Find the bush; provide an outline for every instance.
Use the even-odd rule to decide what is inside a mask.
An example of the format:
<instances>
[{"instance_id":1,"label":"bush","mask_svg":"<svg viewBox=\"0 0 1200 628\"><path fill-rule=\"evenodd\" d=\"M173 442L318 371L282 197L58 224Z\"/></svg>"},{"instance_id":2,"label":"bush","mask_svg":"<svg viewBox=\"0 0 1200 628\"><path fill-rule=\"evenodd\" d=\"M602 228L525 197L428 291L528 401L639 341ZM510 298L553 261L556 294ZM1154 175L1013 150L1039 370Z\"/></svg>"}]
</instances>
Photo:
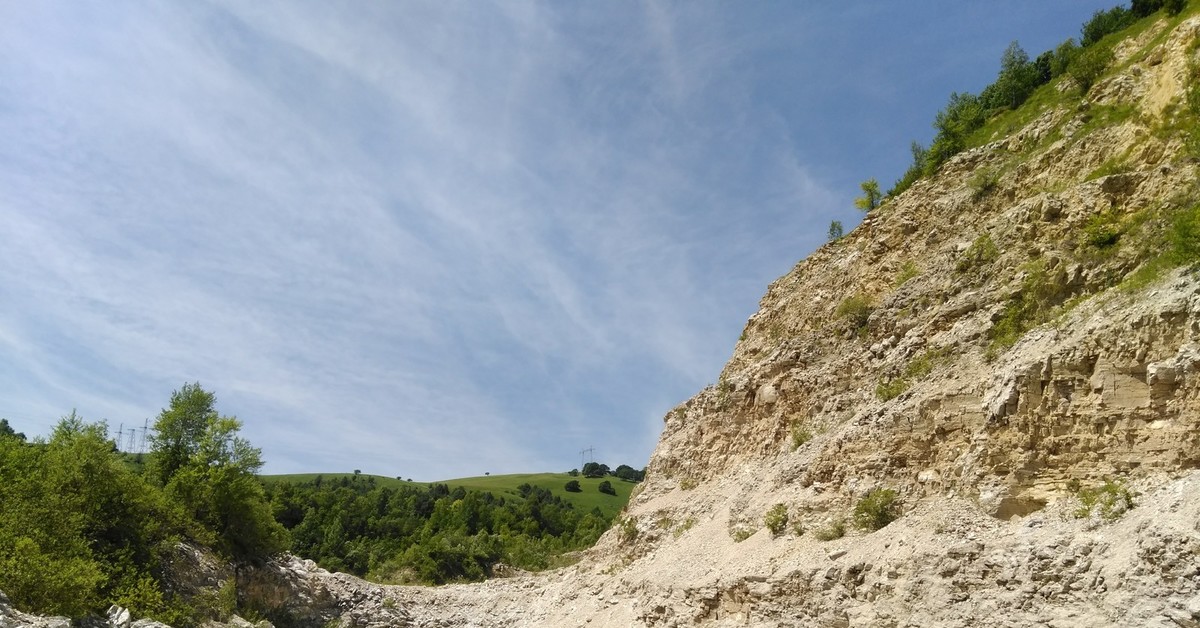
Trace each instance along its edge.
<instances>
[{"instance_id":1,"label":"bush","mask_svg":"<svg viewBox=\"0 0 1200 628\"><path fill-rule=\"evenodd\" d=\"M1116 245L1122 234L1120 223L1116 216L1110 212L1105 212L1091 217L1084 226L1085 240L1087 244L1099 249L1104 249Z\"/></svg>"},{"instance_id":2,"label":"bush","mask_svg":"<svg viewBox=\"0 0 1200 628\"><path fill-rule=\"evenodd\" d=\"M877 488L872 490L856 504L853 517L855 525L859 528L872 531L881 529L896 519L898 515L896 502L897 494L894 490Z\"/></svg>"},{"instance_id":3,"label":"bush","mask_svg":"<svg viewBox=\"0 0 1200 628\"><path fill-rule=\"evenodd\" d=\"M933 370L936 362L941 362L946 360L948 352L944 349L928 349L912 359L905 367L904 378L920 379L930 374Z\"/></svg>"},{"instance_id":4,"label":"bush","mask_svg":"<svg viewBox=\"0 0 1200 628\"><path fill-rule=\"evenodd\" d=\"M619 523L620 531L620 537L623 542L628 543L633 542L638 537L639 533L636 520L633 516L628 518L624 519Z\"/></svg>"},{"instance_id":5,"label":"bush","mask_svg":"<svg viewBox=\"0 0 1200 628\"><path fill-rule=\"evenodd\" d=\"M1110 522L1119 518L1126 512L1135 506L1133 493L1121 482L1106 481L1102 486L1091 489L1080 489L1076 491L1076 495L1080 501L1080 505L1073 514L1078 518L1087 518L1097 511L1101 518Z\"/></svg>"},{"instance_id":6,"label":"bush","mask_svg":"<svg viewBox=\"0 0 1200 628\"><path fill-rule=\"evenodd\" d=\"M1081 33L1081 45L1088 48L1108 35L1120 31L1132 24L1137 19L1137 15L1130 10L1118 5L1107 11L1099 10L1094 13L1091 19L1082 26Z\"/></svg>"},{"instance_id":7,"label":"bush","mask_svg":"<svg viewBox=\"0 0 1200 628\"><path fill-rule=\"evenodd\" d=\"M105 423L88 424L72 412L56 426L50 440L27 444L11 436L0 437L0 587L17 606L29 611L78 617L103 610L108 602L119 598L140 614L161 617L160 587L150 572L164 560L160 550L171 545L190 527L199 537L204 535L193 522L185 522L176 505L168 503L161 491L133 473L107 436Z\"/></svg>"},{"instance_id":8,"label":"bush","mask_svg":"<svg viewBox=\"0 0 1200 628\"><path fill-rule=\"evenodd\" d=\"M1000 177L999 172L995 170L987 169L981 169L974 173L967 183L972 191L972 201L979 201L993 193L997 189Z\"/></svg>"},{"instance_id":9,"label":"bush","mask_svg":"<svg viewBox=\"0 0 1200 628\"><path fill-rule=\"evenodd\" d=\"M859 293L846 299L836 308L835 315L849 322L853 330L861 330L865 328L873 309L870 300L866 295Z\"/></svg>"},{"instance_id":10,"label":"bush","mask_svg":"<svg viewBox=\"0 0 1200 628\"><path fill-rule=\"evenodd\" d=\"M790 431L791 441L793 450L797 449L811 440L813 435L810 430L807 429L802 422L798 421L792 423Z\"/></svg>"},{"instance_id":11,"label":"bush","mask_svg":"<svg viewBox=\"0 0 1200 628\"><path fill-rule=\"evenodd\" d=\"M768 510L764 516L763 523L774 537L783 533L789 520L788 509L786 505L782 503L778 503Z\"/></svg>"},{"instance_id":12,"label":"bush","mask_svg":"<svg viewBox=\"0 0 1200 628\"><path fill-rule=\"evenodd\" d=\"M844 234L844 229L842 223L839 221L835 220L830 223L827 233L827 239L830 243L836 241L842 238Z\"/></svg>"},{"instance_id":13,"label":"bush","mask_svg":"<svg viewBox=\"0 0 1200 628\"><path fill-rule=\"evenodd\" d=\"M100 601L98 590L105 579L99 565L93 560L83 543L63 553L61 548L51 548L48 552L32 539L25 537L10 537L0 535L0 580L13 603L28 611L59 614L75 617L79 617L99 608Z\"/></svg>"},{"instance_id":14,"label":"bush","mask_svg":"<svg viewBox=\"0 0 1200 628\"><path fill-rule=\"evenodd\" d=\"M615 496L616 492L609 481L605 480L600 483L598 487L599 492Z\"/></svg>"},{"instance_id":15,"label":"bush","mask_svg":"<svg viewBox=\"0 0 1200 628\"><path fill-rule=\"evenodd\" d=\"M903 285L920 274L920 270L915 263L910 260L906 260L903 264L894 281L894 285L898 287Z\"/></svg>"},{"instance_id":16,"label":"bush","mask_svg":"<svg viewBox=\"0 0 1200 628\"><path fill-rule=\"evenodd\" d=\"M1191 264L1200 261L1200 204L1176 214L1172 220L1169 234L1171 249L1169 254L1172 261L1179 264Z\"/></svg>"},{"instance_id":17,"label":"bush","mask_svg":"<svg viewBox=\"0 0 1200 628\"><path fill-rule=\"evenodd\" d=\"M985 233L977 237L966 250L956 264L956 271L965 272L979 268L999 258L999 251L991 236Z\"/></svg>"},{"instance_id":18,"label":"bush","mask_svg":"<svg viewBox=\"0 0 1200 628\"><path fill-rule=\"evenodd\" d=\"M878 399L882 401L888 401L899 396L909 388L909 383L904 377L897 377L888 381L879 383L876 388L875 393Z\"/></svg>"},{"instance_id":19,"label":"bush","mask_svg":"<svg viewBox=\"0 0 1200 628\"><path fill-rule=\"evenodd\" d=\"M1050 69L1052 77L1056 77L1066 74L1071 63L1079 53L1080 49L1074 38L1069 38L1056 47L1050 60Z\"/></svg>"},{"instance_id":20,"label":"bush","mask_svg":"<svg viewBox=\"0 0 1200 628\"><path fill-rule=\"evenodd\" d=\"M1082 50L1072 61L1068 67L1067 72L1079 85L1082 93L1086 94L1094 83L1104 72L1113 59L1113 51L1107 46L1090 46Z\"/></svg>"},{"instance_id":21,"label":"bush","mask_svg":"<svg viewBox=\"0 0 1200 628\"><path fill-rule=\"evenodd\" d=\"M672 535L676 540L693 527L695 526L697 520L693 517L689 517L672 530Z\"/></svg>"},{"instance_id":22,"label":"bush","mask_svg":"<svg viewBox=\"0 0 1200 628\"><path fill-rule=\"evenodd\" d=\"M739 526L731 529L730 534L735 543L739 543L749 538L755 534L756 530L747 527Z\"/></svg>"},{"instance_id":23,"label":"bush","mask_svg":"<svg viewBox=\"0 0 1200 628\"><path fill-rule=\"evenodd\" d=\"M1040 259L1024 265L1025 276L1022 282L1020 294L1006 304L1000 318L989 331L993 350L1012 346L1029 329L1045 320L1053 307L1068 293L1061 276L1052 276Z\"/></svg>"},{"instance_id":24,"label":"bush","mask_svg":"<svg viewBox=\"0 0 1200 628\"><path fill-rule=\"evenodd\" d=\"M580 484L577 480L570 480L564 485L564 490L568 492L582 492Z\"/></svg>"},{"instance_id":25,"label":"bush","mask_svg":"<svg viewBox=\"0 0 1200 628\"><path fill-rule=\"evenodd\" d=\"M1135 16L1140 18L1148 16L1162 8L1163 4L1163 0L1132 0L1130 10Z\"/></svg>"},{"instance_id":26,"label":"bush","mask_svg":"<svg viewBox=\"0 0 1200 628\"><path fill-rule=\"evenodd\" d=\"M846 534L845 522L841 520L837 520L815 531L814 536L821 541L829 541L841 538Z\"/></svg>"}]
</instances>

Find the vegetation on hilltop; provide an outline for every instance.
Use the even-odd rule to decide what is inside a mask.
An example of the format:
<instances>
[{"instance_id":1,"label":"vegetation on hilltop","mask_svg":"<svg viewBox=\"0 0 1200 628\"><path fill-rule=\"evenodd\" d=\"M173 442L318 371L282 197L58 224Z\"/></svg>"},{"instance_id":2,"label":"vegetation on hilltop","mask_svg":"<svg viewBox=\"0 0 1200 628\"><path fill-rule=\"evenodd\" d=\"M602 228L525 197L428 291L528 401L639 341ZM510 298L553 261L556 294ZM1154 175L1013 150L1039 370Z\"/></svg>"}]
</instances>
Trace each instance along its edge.
<instances>
[{"instance_id":1,"label":"vegetation on hilltop","mask_svg":"<svg viewBox=\"0 0 1200 628\"><path fill-rule=\"evenodd\" d=\"M1114 38L1109 36L1123 31L1139 21L1161 10L1172 16L1178 15L1187 7L1187 0L1133 0L1130 9L1120 5L1106 11L1097 11L1081 28L1081 40L1069 38L1052 50L1045 51L1032 60L1016 41L1012 42L1001 56L1000 70L995 80L977 95L969 92L955 92L950 95L947 106L936 114L933 125L937 132L928 148L914 141L910 148L912 163L904 174L884 196L891 197L899 195L920 179L936 173L941 165L959 152L982 143L977 132L998 115L1018 108L1041 87L1062 76L1069 76L1074 80L1081 94L1085 93L1111 63Z\"/></svg>"}]
</instances>

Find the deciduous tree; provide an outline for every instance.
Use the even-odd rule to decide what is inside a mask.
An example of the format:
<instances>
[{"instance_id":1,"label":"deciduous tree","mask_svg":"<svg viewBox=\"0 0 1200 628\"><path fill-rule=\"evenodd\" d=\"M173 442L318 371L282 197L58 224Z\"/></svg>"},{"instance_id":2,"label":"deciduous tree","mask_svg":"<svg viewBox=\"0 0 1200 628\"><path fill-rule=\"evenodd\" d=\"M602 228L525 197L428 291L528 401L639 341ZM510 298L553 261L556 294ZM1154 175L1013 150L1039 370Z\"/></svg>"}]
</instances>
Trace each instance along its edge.
<instances>
[{"instance_id":1,"label":"deciduous tree","mask_svg":"<svg viewBox=\"0 0 1200 628\"><path fill-rule=\"evenodd\" d=\"M859 209L865 212L872 211L878 207L882 197L877 179L872 178L861 183L860 187L864 195L855 199L855 206Z\"/></svg>"},{"instance_id":2,"label":"deciduous tree","mask_svg":"<svg viewBox=\"0 0 1200 628\"><path fill-rule=\"evenodd\" d=\"M239 435L241 423L238 419L219 415L215 409L215 395L194 384L187 384L172 394L170 406L162 411L155 423L152 439L153 477L164 486L167 493L187 508L192 517L217 535L221 549L238 559L258 559L281 551L287 547L287 533L271 515L261 486L255 476L262 466L261 451Z\"/></svg>"}]
</instances>

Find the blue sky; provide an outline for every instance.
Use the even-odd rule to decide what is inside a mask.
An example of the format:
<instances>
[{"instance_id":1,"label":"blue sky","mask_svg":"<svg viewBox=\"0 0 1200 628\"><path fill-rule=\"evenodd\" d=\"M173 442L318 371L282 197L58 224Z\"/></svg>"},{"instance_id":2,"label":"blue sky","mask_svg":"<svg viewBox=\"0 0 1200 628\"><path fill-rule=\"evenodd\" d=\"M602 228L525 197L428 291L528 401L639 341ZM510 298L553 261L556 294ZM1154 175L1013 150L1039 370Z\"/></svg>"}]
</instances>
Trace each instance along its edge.
<instances>
[{"instance_id":1,"label":"blue sky","mask_svg":"<svg viewBox=\"0 0 1200 628\"><path fill-rule=\"evenodd\" d=\"M578 467L584 447L609 464L645 465L669 409L715 379L768 283L822 243L829 221L858 222L852 203L859 181L876 176L886 188L908 165L910 140L929 141L933 116L953 90L976 92L994 78L1003 49L1015 39L1033 56L1070 36L1105 1L646 2L80 2L0 0L0 344L0 415L29 435L43 434L73 407L86 419L138 426L157 415L173 390L192 380L217 393L219 411L243 419L245 435L264 450L268 473L352 470L421 480Z\"/></svg>"}]
</instances>

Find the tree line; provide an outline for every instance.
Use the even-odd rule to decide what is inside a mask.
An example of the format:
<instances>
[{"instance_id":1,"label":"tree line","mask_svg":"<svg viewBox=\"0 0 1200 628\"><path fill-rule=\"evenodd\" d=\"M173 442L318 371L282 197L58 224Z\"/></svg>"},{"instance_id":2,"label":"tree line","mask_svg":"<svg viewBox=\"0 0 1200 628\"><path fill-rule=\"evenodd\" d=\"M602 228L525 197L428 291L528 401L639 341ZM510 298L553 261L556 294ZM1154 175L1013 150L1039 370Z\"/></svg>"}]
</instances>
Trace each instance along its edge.
<instances>
[{"instance_id":1,"label":"tree line","mask_svg":"<svg viewBox=\"0 0 1200 628\"><path fill-rule=\"evenodd\" d=\"M513 497L440 484L379 486L374 479L355 476L326 480L320 477L308 482L276 482L265 487L275 516L291 533L293 553L312 559L327 569L347 572L381 582L438 584L454 581L476 581L488 577L498 562L533 571L548 568L560 554L592 545L612 522L596 508L584 513L544 488L522 483Z\"/></svg>"}]
</instances>

